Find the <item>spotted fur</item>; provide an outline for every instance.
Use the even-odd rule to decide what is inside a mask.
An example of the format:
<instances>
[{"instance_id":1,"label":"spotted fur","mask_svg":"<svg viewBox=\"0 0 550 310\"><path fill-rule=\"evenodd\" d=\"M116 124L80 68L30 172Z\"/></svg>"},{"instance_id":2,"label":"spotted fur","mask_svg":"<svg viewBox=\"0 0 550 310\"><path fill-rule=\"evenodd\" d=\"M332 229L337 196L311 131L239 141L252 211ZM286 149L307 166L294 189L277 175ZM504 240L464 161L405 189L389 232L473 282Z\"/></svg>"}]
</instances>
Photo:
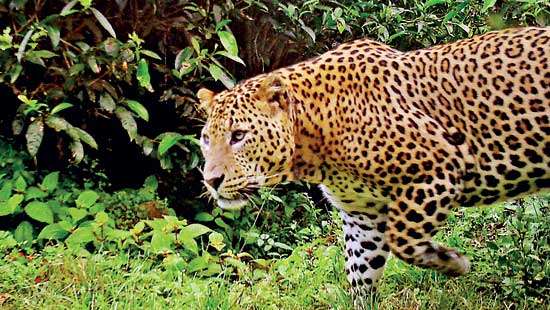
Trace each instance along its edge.
<instances>
[{"instance_id":1,"label":"spotted fur","mask_svg":"<svg viewBox=\"0 0 550 310\"><path fill-rule=\"evenodd\" d=\"M411 264L436 269L450 275L465 274L469 269L468 259L456 251L433 242L432 238L453 207L489 204L550 187L550 28L524 28L494 32L453 43L405 53L373 41L363 39L344 44L316 58L244 81L232 89L218 94L202 89L197 93L209 116L203 131L202 144L205 161L204 176L206 185L221 207L241 207L255 189L284 181L301 180L321 185L326 196L340 210L344 224L348 278L355 292L368 291L380 278L389 252Z\"/></svg>"}]
</instances>

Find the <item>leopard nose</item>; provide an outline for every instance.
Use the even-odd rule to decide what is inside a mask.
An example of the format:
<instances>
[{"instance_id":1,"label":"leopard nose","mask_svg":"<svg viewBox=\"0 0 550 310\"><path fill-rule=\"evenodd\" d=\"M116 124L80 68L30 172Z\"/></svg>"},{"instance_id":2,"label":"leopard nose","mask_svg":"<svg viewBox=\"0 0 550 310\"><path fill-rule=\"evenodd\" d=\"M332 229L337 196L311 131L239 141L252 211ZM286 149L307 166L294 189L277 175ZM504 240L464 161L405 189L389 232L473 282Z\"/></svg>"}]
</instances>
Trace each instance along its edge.
<instances>
[{"instance_id":1,"label":"leopard nose","mask_svg":"<svg viewBox=\"0 0 550 310\"><path fill-rule=\"evenodd\" d=\"M220 175L222 176L212 178L207 180L205 180L214 190L218 190L219 187L223 181L225 176L224 175Z\"/></svg>"}]
</instances>

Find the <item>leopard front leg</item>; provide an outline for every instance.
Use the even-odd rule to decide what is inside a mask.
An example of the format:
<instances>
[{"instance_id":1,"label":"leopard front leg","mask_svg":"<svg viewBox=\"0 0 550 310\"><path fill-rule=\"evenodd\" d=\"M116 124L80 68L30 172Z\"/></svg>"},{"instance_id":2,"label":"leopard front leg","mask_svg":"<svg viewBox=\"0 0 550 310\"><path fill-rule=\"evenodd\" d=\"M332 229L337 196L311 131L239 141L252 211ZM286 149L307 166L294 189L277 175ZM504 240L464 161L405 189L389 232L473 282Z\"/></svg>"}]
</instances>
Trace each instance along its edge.
<instances>
[{"instance_id":1,"label":"leopard front leg","mask_svg":"<svg viewBox=\"0 0 550 310\"><path fill-rule=\"evenodd\" d=\"M372 292L383 273L387 257L389 253L390 249L385 241L386 215L367 212L356 212L358 211L347 212L342 210L340 212L343 223L346 262L345 267L348 280L351 286L355 304L364 303Z\"/></svg>"},{"instance_id":2,"label":"leopard front leg","mask_svg":"<svg viewBox=\"0 0 550 310\"><path fill-rule=\"evenodd\" d=\"M457 276L469 272L469 260L454 249L443 246L432 241L432 237L444 222L453 204L453 195L444 193L430 197L426 193L434 193L435 191L420 184L408 191L410 195L405 195L389 205L388 222L386 233L386 239L391 250L396 256L411 264L426 268L432 268L451 276Z\"/></svg>"}]
</instances>

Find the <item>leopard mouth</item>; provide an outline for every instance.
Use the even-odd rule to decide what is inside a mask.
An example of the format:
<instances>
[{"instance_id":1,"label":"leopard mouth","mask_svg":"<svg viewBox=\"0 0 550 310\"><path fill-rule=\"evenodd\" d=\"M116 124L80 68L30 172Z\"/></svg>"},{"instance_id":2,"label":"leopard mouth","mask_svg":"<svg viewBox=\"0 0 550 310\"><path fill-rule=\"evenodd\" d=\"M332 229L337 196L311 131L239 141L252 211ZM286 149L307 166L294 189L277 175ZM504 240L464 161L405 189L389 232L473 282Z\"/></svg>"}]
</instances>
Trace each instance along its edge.
<instances>
[{"instance_id":1,"label":"leopard mouth","mask_svg":"<svg viewBox=\"0 0 550 310\"><path fill-rule=\"evenodd\" d=\"M241 209L248 204L249 200L248 198L227 199L226 198L218 197L217 202L218 206L222 209L227 210L239 210Z\"/></svg>"},{"instance_id":2,"label":"leopard mouth","mask_svg":"<svg viewBox=\"0 0 550 310\"><path fill-rule=\"evenodd\" d=\"M238 195L234 198L227 198L222 196L218 196L216 200L219 207L225 210L240 210L250 202L252 196L258 193L259 188L255 185L250 184L246 187L238 190Z\"/></svg>"}]
</instances>

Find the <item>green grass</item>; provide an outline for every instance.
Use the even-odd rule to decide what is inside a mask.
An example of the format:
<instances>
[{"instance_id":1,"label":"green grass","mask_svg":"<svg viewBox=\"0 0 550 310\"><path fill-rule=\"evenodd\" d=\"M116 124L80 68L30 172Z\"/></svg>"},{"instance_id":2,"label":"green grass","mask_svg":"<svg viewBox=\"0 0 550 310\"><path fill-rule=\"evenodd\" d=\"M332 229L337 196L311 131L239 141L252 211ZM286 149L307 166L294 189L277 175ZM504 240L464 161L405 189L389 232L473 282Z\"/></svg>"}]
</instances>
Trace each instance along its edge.
<instances>
[{"instance_id":1,"label":"green grass","mask_svg":"<svg viewBox=\"0 0 550 310\"><path fill-rule=\"evenodd\" d=\"M351 309L352 305L343 271L343 258L339 233L336 228L331 235L300 246L287 258L272 261L266 265L259 261L242 262L234 258L226 259L226 267L222 275L211 277L201 277L166 269L161 263L161 259L104 253L76 259L60 246L48 247L37 256L30 258L15 253L0 259L0 308L5 309L252 309ZM523 292L523 286L505 286L516 276L503 274L502 264L497 266L495 260L500 257L486 245L492 242L504 246L515 229L505 222L510 217L503 205L484 209L469 209L451 218L448 226L438 235L439 239L466 252L472 261L472 272L460 278L448 278L433 271L412 267L393 257L389 259L378 293L369 303L373 309L550 309L550 303L541 296ZM549 207L546 199L535 211ZM544 215L539 225L548 225Z\"/></svg>"}]
</instances>

